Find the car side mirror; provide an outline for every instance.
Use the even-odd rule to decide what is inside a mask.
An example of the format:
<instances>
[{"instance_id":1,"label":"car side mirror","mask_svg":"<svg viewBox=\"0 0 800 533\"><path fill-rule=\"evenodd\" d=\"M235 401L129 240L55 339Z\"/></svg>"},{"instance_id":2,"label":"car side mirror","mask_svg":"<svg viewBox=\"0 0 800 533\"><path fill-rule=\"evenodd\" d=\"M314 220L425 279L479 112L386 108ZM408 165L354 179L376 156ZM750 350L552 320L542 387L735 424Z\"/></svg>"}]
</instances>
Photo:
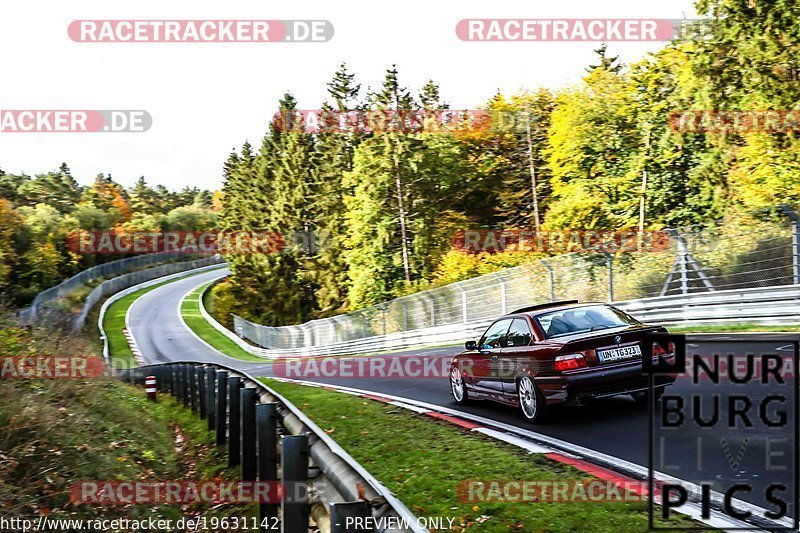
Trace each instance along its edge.
<instances>
[{"instance_id":1,"label":"car side mirror","mask_svg":"<svg viewBox=\"0 0 800 533\"><path fill-rule=\"evenodd\" d=\"M478 349L477 342L473 340L472 340L465 342L465 349L469 351L473 351Z\"/></svg>"}]
</instances>

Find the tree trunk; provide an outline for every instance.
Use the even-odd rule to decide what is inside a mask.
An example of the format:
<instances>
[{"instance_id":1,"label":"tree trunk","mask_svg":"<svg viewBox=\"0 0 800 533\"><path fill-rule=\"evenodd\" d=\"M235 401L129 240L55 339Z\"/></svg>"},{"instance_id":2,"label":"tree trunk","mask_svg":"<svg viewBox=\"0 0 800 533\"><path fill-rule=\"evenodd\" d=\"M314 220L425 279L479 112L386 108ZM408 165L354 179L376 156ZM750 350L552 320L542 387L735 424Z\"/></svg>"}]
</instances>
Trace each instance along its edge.
<instances>
[{"instance_id":1,"label":"tree trunk","mask_svg":"<svg viewBox=\"0 0 800 533\"><path fill-rule=\"evenodd\" d=\"M533 150L530 126L530 120L526 120L526 133L528 149L529 167L531 180L531 184L533 204L534 226L536 235L538 236L540 231L540 221L538 203L538 195L536 177L535 165L533 157Z\"/></svg>"},{"instance_id":2,"label":"tree trunk","mask_svg":"<svg viewBox=\"0 0 800 533\"><path fill-rule=\"evenodd\" d=\"M394 165L396 188L401 236L401 245L403 266L405 277L407 283L411 282L407 236L406 214L404 205L402 181L399 163L395 158Z\"/></svg>"}]
</instances>

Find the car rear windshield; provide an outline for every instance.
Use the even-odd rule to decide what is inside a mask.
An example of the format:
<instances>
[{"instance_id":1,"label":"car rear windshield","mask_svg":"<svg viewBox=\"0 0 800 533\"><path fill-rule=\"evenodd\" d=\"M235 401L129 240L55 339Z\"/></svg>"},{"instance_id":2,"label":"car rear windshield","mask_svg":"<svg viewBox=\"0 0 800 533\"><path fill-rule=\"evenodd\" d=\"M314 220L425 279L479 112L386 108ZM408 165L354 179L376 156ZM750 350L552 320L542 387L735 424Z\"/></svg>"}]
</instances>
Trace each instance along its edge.
<instances>
[{"instance_id":1,"label":"car rear windshield","mask_svg":"<svg viewBox=\"0 0 800 533\"><path fill-rule=\"evenodd\" d=\"M637 324L637 320L618 309L607 305L596 305L562 310L540 315L536 318L547 338L570 334Z\"/></svg>"}]
</instances>

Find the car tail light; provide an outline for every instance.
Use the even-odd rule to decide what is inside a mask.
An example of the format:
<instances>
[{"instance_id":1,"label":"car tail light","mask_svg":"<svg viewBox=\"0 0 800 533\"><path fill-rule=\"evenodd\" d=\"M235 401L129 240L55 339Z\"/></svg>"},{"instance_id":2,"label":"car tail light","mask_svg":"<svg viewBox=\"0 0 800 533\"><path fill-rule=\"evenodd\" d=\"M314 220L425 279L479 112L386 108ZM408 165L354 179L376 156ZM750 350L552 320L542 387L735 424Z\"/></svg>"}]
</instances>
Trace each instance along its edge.
<instances>
[{"instance_id":1,"label":"car tail light","mask_svg":"<svg viewBox=\"0 0 800 533\"><path fill-rule=\"evenodd\" d=\"M653 360L656 361L660 358L663 359L670 359L674 357L675 351L675 346L674 342L669 342L666 349L662 347L659 343L654 342L652 352Z\"/></svg>"},{"instance_id":2,"label":"car tail light","mask_svg":"<svg viewBox=\"0 0 800 533\"><path fill-rule=\"evenodd\" d=\"M567 355L560 355L555 358L554 369L557 371L561 371L572 370L586 367L587 365L585 358L582 354L569 354Z\"/></svg>"}]
</instances>

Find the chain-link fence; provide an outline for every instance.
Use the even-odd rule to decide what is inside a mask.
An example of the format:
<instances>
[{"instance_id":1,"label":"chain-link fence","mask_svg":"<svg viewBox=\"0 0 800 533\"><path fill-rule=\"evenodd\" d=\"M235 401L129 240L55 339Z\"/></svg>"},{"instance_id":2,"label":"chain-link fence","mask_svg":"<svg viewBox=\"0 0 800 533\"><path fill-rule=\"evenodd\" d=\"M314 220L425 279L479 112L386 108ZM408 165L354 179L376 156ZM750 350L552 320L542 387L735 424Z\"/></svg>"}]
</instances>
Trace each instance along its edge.
<instances>
[{"instance_id":1,"label":"chain-link fence","mask_svg":"<svg viewBox=\"0 0 800 533\"><path fill-rule=\"evenodd\" d=\"M422 328L481 322L526 306L561 300L597 301L620 301L651 297L720 290L765 287L800 283L800 224L791 213L784 223L763 223L746 231L732 229L728 226L699 229L670 230L670 247L656 252L604 254L587 252L559 255L399 298L354 312L293 326L272 327L256 324L234 315L235 334L259 346L274 349L289 349L324 345Z\"/></svg>"},{"instance_id":2,"label":"chain-link fence","mask_svg":"<svg viewBox=\"0 0 800 533\"><path fill-rule=\"evenodd\" d=\"M38 321L45 321L53 325L76 331L81 329L91 308L106 296L143 282L176 273L224 262L222 256L213 256L187 261L176 262L175 259L187 256L173 253L157 253L133 257L111 262L85 270L62 283L38 294L32 305L19 313L19 318L27 323ZM83 300L79 309L72 309L70 303L61 300L75 291L93 284L106 277L110 278L96 285ZM142 268L157 263L165 263L149 268Z\"/></svg>"}]
</instances>

